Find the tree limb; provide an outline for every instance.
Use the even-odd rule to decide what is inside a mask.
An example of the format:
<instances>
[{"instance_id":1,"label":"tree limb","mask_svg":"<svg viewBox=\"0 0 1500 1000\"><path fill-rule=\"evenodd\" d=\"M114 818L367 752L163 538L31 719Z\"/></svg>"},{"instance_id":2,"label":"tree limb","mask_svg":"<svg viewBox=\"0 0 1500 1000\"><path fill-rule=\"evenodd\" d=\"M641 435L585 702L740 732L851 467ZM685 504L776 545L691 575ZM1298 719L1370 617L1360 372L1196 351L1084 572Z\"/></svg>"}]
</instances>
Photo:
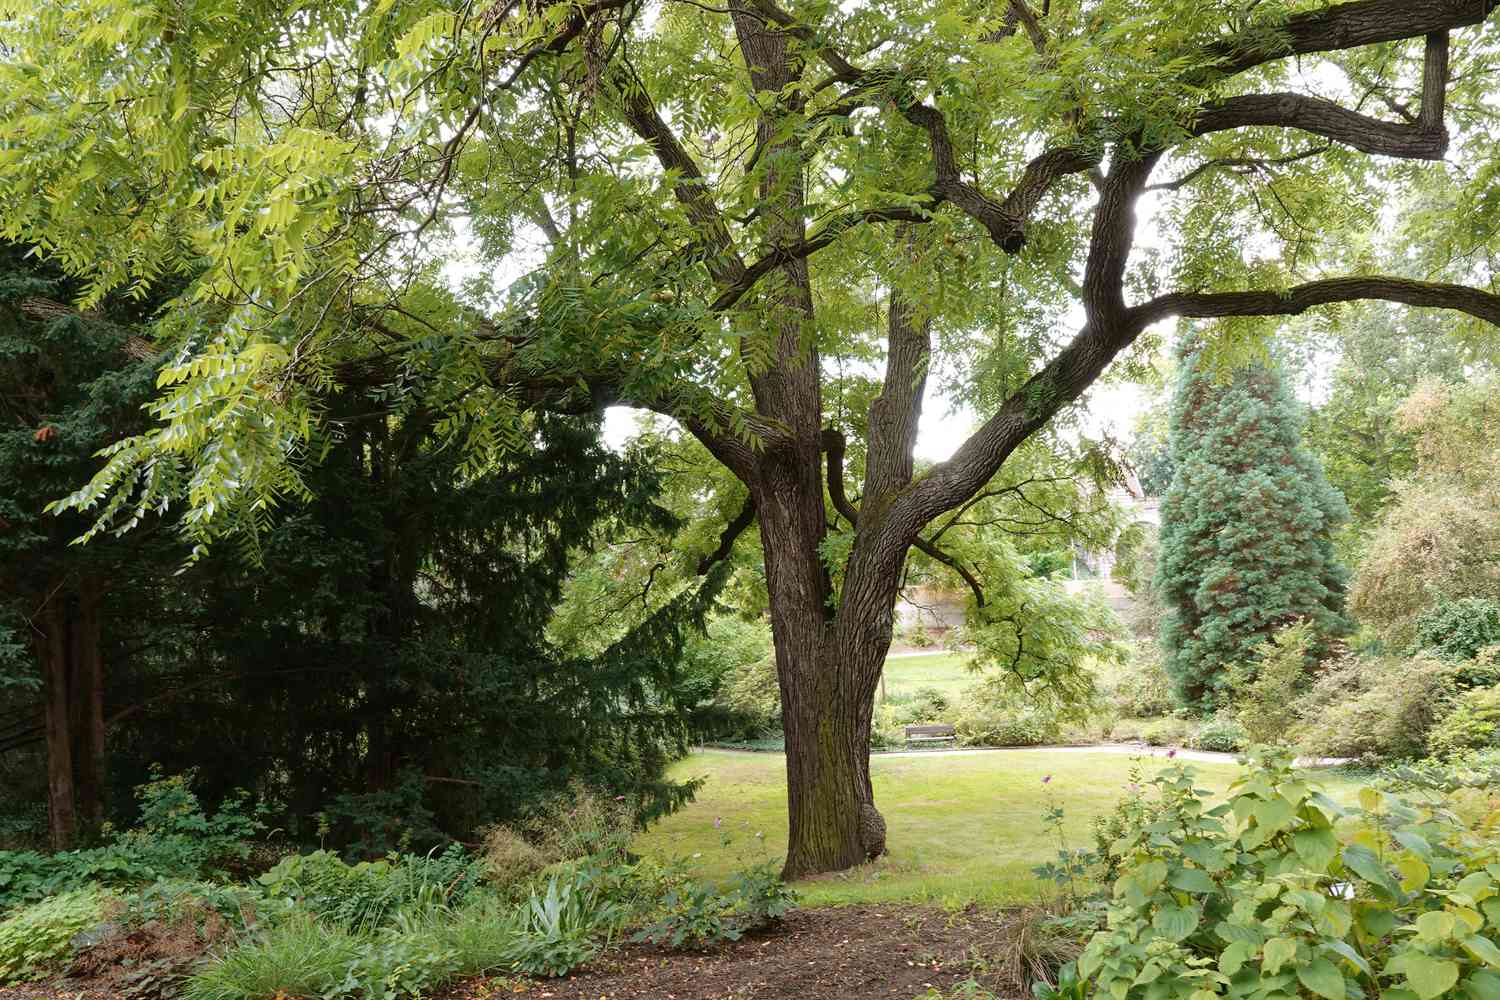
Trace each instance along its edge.
<instances>
[{"instance_id":1,"label":"tree limb","mask_svg":"<svg viewBox=\"0 0 1500 1000\"><path fill-rule=\"evenodd\" d=\"M755 510L753 497L748 496L736 517L728 523L721 533L717 548L711 553L703 557L698 563L695 571L698 576L706 575L713 566L729 556L738 537L755 521Z\"/></svg>"},{"instance_id":2,"label":"tree limb","mask_svg":"<svg viewBox=\"0 0 1500 1000\"><path fill-rule=\"evenodd\" d=\"M1200 317L1295 315L1315 306L1339 302L1371 299L1402 303L1406 305L1450 309L1466 313L1500 327L1500 296L1465 286L1381 276L1351 276L1313 281L1283 290L1259 290L1212 292L1175 292L1156 298L1130 309L1130 325L1139 328L1169 316Z\"/></svg>"}]
</instances>

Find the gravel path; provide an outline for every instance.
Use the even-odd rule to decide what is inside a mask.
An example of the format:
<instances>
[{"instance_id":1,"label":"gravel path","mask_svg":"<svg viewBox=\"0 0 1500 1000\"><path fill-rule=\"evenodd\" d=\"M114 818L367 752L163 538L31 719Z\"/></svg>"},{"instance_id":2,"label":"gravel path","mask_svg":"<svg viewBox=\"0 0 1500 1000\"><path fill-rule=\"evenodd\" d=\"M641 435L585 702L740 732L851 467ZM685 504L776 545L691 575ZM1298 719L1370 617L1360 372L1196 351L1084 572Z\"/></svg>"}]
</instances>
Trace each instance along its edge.
<instances>
[{"instance_id":1,"label":"gravel path","mask_svg":"<svg viewBox=\"0 0 1500 1000\"><path fill-rule=\"evenodd\" d=\"M1239 758L1239 754L1195 750L1182 748L1158 747L1141 744L1100 744L1096 745L1073 745L1009 748L974 747L924 750L872 751L873 756L945 756L975 754L1021 754L1096 753L1150 757L1172 757L1183 760L1214 763L1235 763ZM1337 766L1351 762L1351 758L1317 758L1305 757L1295 759L1294 766L1307 768ZM742 750L724 747L700 747L699 749L738 753L773 753L781 751Z\"/></svg>"}]
</instances>

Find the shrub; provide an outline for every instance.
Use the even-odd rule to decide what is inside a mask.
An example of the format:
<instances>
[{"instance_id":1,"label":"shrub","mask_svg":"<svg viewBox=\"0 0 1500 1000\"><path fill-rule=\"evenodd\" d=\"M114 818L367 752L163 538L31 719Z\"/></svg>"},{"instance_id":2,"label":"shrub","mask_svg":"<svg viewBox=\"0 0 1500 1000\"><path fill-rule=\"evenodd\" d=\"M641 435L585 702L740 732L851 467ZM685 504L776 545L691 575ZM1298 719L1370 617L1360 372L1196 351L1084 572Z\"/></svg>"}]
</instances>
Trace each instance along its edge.
<instances>
[{"instance_id":1,"label":"shrub","mask_svg":"<svg viewBox=\"0 0 1500 1000\"><path fill-rule=\"evenodd\" d=\"M1182 720L1169 718L1156 720L1148 724L1142 729L1141 738L1150 746L1173 746L1180 745L1186 741L1191 731L1190 725Z\"/></svg>"},{"instance_id":2,"label":"shrub","mask_svg":"<svg viewBox=\"0 0 1500 1000\"><path fill-rule=\"evenodd\" d=\"M454 845L433 856L394 855L381 861L348 864L329 851L289 856L257 879L267 898L291 903L338 926L349 928L382 926L402 908L415 904L463 904L484 872L483 863L469 856L459 845Z\"/></svg>"},{"instance_id":3,"label":"shrub","mask_svg":"<svg viewBox=\"0 0 1500 1000\"><path fill-rule=\"evenodd\" d=\"M956 737L960 745L1010 747L1046 745L1057 741L1061 732L1060 724L1054 717L1036 710L976 706L962 710L954 719Z\"/></svg>"},{"instance_id":4,"label":"shrub","mask_svg":"<svg viewBox=\"0 0 1500 1000\"><path fill-rule=\"evenodd\" d=\"M781 723L780 689L774 658L768 656L762 658L737 664L725 675L717 703L729 716L737 721L737 731L723 735L758 738L780 731Z\"/></svg>"},{"instance_id":5,"label":"shrub","mask_svg":"<svg viewBox=\"0 0 1500 1000\"><path fill-rule=\"evenodd\" d=\"M1297 744L1308 752L1325 756L1358 757L1367 755L1415 759L1424 755L1430 730L1447 713L1453 693L1455 666L1427 655L1406 658L1345 656L1326 665L1306 694L1297 703Z\"/></svg>"},{"instance_id":6,"label":"shrub","mask_svg":"<svg viewBox=\"0 0 1500 1000\"><path fill-rule=\"evenodd\" d=\"M939 690L929 686L923 686L903 696L891 696L885 700L892 708L892 718L898 726L942 722L950 709L949 699Z\"/></svg>"},{"instance_id":7,"label":"shrub","mask_svg":"<svg viewBox=\"0 0 1500 1000\"><path fill-rule=\"evenodd\" d=\"M1316 637L1311 622L1305 620L1283 628L1258 647L1251 662L1235 666L1230 672L1229 684L1234 714L1248 739L1244 742L1279 743L1288 741L1296 720L1294 705L1300 690L1304 687Z\"/></svg>"},{"instance_id":8,"label":"shrub","mask_svg":"<svg viewBox=\"0 0 1500 1000\"><path fill-rule=\"evenodd\" d=\"M129 925L140 926L150 923L170 925L188 918L200 924L208 914L214 914L232 927L243 929L253 922L263 898L257 890L236 885L187 880L165 879L151 883L123 897L123 919Z\"/></svg>"},{"instance_id":9,"label":"shrub","mask_svg":"<svg viewBox=\"0 0 1500 1000\"><path fill-rule=\"evenodd\" d=\"M119 887L144 884L160 878L191 879L224 874L224 869L240 866L250 854L250 839L262 829L260 822L246 813L243 797L225 802L213 816L206 815L189 786L190 774L157 779L135 789L142 813L137 826L116 835L103 847L45 854L34 852L0 852L0 913L12 907L91 885Z\"/></svg>"},{"instance_id":10,"label":"shrub","mask_svg":"<svg viewBox=\"0 0 1500 1000\"><path fill-rule=\"evenodd\" d=\"M1176 706L1170 679L1158 656L1146 655L1132 660L1124 671L1108 687L1107 698L1121 715L1136 718L1161 716L1171 712Z\"/></svg>"},{"instance_id":11,"label":"shrub","mask_svg":"<svg viewBox=\"0 0 1500 1000\"><path fill-rule=\"evenodd\" d=\"M1442 659L1457 662L1473 660L1482 648L1500 643L1500 603L1486 598L1467 597L1455 600L1445 600L1418 616L1415 625L1415 645L1417 650L1427 651Z\"/></svg>"},{"instance_id":12,"label":"shrub","mask_svg":"<svg viewBox=\"0 0 1500 1000\"><path fill-rule=\"evenodd\" d=\"M728 941L737 940L748 931L777 922L795 905L796 895L782 880L773 864L763 863L737 873L723 890L707 882L690 881L672 890L662 899L659 915L635 936L636 940L662 944L675 948L707 948Z\"/></svg>"},{"instance_id":13,"label":"shrub","mask_svg":"<svg viewBox=\"0 0 1500 1000\"><path fill-rule=\"evenodd\" d=\"M1472 689L1461 694L1456 699L1452 711L1433 727L1429 740L1429 748L1435 755L1450 756L1461 751L1500 746L1500 686Z\"/></svg>"},{"instance_id":14,"label":"shrub","mask_svg":"<svg viewBox=\"0 0 1500 1000\"><path fill-rule=\"evenodd\" d=\"M883 701L875 706L872 718L870 744L872 749L884 749L903 748L906 743L904 729L905 723L899 721L898 706Z\"/></svg>"},{"instance_id":15,"label":"shrub","mask_svg":"<svg viewBox=\"0 0 1500 1000\"><path fill-rule=\"evenodd\" d=\"M1191 747L1199 750L1232 753L1244 750L1251 741L1244 727L1234 717L1221 714L1206 721L1192 734L1188 741Z\"/></svg>"},{"instance_id":16,"label":"shrub","mask_svg":"<svg viewBox=\"0 0 1500 1000\"><path fill-rule=\"evenodd\" d=\"M1412 997L1428 1000L1460 991L1477 1000L1500 992L1500 975L1485 966L1500 966L1500 881L1493 841L1441 810L1420 808L1370 787L1359 791L1360 808L1344 809L1291 769L1289 753L1273 752L1253 759L1230 790L1229 802L1214 807L1186 768L1171 769L1151 780L1158 797L1152 822L1131 825L1108 849L1122 862L1104 929L1093 937L1078 962L1079 975L1102 997L1183 1000L1203 996L1258 997L1313 995L1335 1000L1358 996Z\"/></svg>"},{"instance_id":17,"label":"shrub","mask_svg":"<svg viewBox=\"0 0 1500 1000\"><path fill-rule=\"evenodd\" d=\"M88 888L59 894L19 910L0 922L0 985L24 982L40 978L53 971L72 955L74 936L102 922L111 895L96 889Z\"/></svg>"}]
</instances>

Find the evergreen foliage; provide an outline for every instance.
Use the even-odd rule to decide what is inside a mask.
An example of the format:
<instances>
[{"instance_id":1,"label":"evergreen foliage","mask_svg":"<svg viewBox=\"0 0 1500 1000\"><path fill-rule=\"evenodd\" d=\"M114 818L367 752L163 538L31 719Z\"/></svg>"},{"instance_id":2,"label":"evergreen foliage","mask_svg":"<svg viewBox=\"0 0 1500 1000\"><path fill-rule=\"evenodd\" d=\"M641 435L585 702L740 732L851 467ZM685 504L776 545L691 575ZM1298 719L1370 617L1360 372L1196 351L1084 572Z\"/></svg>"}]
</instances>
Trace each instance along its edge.
<instances>
[{"instance_id":1,"label":"evergreen foliage","mask_svg":"<svg viewBox=\"0 0 1500 1000\"><path fill-rule=\"evenodd\" d=\"M472 837L483 825L523 815L577 778L626 796L641 819L673 807L692 787L662 781L664 766L687 746L683 716L703 695L678 669L683 644L723 582L722 573L695 580L588 649L550 639L546 627L580 556L628 529L671 536L679 522L658 500L662 480L647 457L618 455L599 444L598 416L537 414L526 417L527 444L489 463L447 446L435 414L374 415L359 392L329 393L319 402L328 423L318 456L302 471L317 500L268 521L250 561L228 546L182 567L188 549L149 511L135 531L74 546L89 517L44 509L100 467L95 452L141 430L165 355L137 333L155 306L109 298L93 313L70 308L82 287L12 245L0 246L0 581L0 803L3 843L34 843L45 830L47 766L41 677L32 621L47 602L72 601L81 580L98 579L107 773L100 818L128 825L140 810L129 789L151 779L153 766L194 775L193 790L215 806L247 788L274 827L293 837L364 854Z\"/></svg>"},{"instance_id":2,"label":"evergreen foliage","mask_svg":"<svg viewBox=\"0 0 1500 1000\"><path fill-rule=\"evenodd\" d=\"M1350 624L1344 614L1345 571L1332 552L1331 531L1346 517L1346 507L1311 453L1301 444L1297 409L1276 366L1256 363L1234 370L1223 382L1203 357L1202 344L1189 338L1182 346L1181 376L1173 404L1171 441L1178 468L1162 506L1161 548L1155 583L1170 611L1162 627L1166 664L1182 704L1209 711L1221 704L1233 667L1252 660L1258 645L1295 618L1309 618L1322 641L1346 632Z\"/></svg>"}]
</instances>

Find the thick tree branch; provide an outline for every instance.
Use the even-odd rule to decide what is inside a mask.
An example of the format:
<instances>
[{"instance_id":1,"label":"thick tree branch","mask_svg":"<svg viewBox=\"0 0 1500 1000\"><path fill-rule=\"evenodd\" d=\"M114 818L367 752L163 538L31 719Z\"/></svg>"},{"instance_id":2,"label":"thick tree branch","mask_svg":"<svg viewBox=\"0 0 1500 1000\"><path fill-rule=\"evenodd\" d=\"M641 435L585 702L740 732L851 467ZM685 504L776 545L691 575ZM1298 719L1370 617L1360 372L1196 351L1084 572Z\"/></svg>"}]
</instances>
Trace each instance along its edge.
<instances>
[{"instance_id":1,"label":"thick tree branch","mask_svg":"<svg viewBox=\"0 0 1500 1000\"><path fill-rule=\"evenodd\" d=\"M699 561L695 571L698 576L706 575L713 566L729 556L738 537L753 524L755 517L755 507L752 497L747 497L739 513L725 527L721 533L717 548Z\"/></svg>"},{"instance_id":2,"label":"thick tree branch","mask_svg":"<svg viewBox=\"0 0 1500 1000\"><path fill-rule=\"evenodd\" d=\"M706 265L712 277L719 285L733 285L742 280L745 270L744 263L734 246L730 232L708 187L702 171L660 115L640 80L620 70L616 75L622 110L632 129L651 146L661 166L675 176L673 190L708 250Z\"/></svg>"},{"instance_id":3,"label":"thick tree branch","mask_svg":"<svg viewBox=\"0 0 1500 1000\"><path fill-rule=\"evenodd\" d=\"M845 489L843 467L846 445L843 433L832 427L823 429L822 443L826 458L826 479L829 495L836 510L854 527L858 526L860 514L849 500ZM978 608L985 605L985 597L980 583L970 570L955 557L944 551L934 543L918 536L911 542L914 547L957 573L974 595Z\"/></svg>"},{"instance_id":4,"label":"thick tree branch","mask_svg":"<svg viewBox=\"0 0 1500 1000\"><path fill-rule=\"evenodd\" d=\"M1500 327L1500 296L1465 286L1417 281L1393 277L1371 276L1334 278L1306 283L1283 290L1260 290L1217 292L1178 292L1158 297L1129 310L1131 326L1140 329L1158 320L1172 316L1203 318L1234 316L1297 315L1315 306L1348 301L1374 299L1401 303L1412 306L1450 309L1466 313Z\"/></svg>"},{"instance_id":5,"label":"thick tree branch","mask_svg":"<svg viewBox=\"0 0 1500 1000\"><path fill-rule=\"evenodd\" d=\"M1279 58L1353 48L1438 33L1482 23L1500 0L1357 0L1295 15L1266 31L1255 32L1255 43L1239 37L1209 45L1208 54L1217 57L1216 73L1234 75Z\"/></svg>"},{"instance_id":6,"label":"thick tree branch","mask_svg":"<svg viewBox=\"0 0 1500 1000\"><path fill-rule=\"evenodd\" d=\"M864 493L867 509L871 503L883 505L890 494L910 483L913 470L913 453L924 396L931 345L931 318L925 315L918 315L899 290L892 290L888 307L887 358L882 392L871 404L868 417L868 450ZM914 235L909 229L901 235L909 253L914 250Z\"/></svg>"},{"instance_id":7,"label":"thick tree branch","mask_svg":"<svg viewBox=\"0 0 1500 1000\"><path fill-rule=\"evenodd\" d=\"M1339 142L1367 153L1414 159L1442 160L1450 140L1439 115L1434 122L1419 120L1416 124L1383 121L1348 109L1325 99L1292 93L1238 95L1204 107L1193 129L1195 136L1251 126L1265 126L1295 128Z\"/></svg>"}]
</instances>

